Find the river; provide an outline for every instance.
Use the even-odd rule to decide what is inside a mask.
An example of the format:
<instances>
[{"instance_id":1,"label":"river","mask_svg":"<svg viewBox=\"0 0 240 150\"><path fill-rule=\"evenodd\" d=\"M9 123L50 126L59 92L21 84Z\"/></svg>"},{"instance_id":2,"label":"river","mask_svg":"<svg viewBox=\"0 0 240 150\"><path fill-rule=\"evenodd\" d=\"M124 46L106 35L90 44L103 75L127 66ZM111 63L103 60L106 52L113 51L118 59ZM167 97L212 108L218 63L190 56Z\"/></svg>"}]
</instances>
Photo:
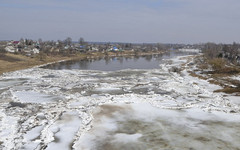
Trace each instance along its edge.
<instances>
[{"instance_id":1,"label":"river","mask_svg":"<svg viewBox=\"0 0 240 150\"><path fill-rule=\"evenodd\" d=\"M137 58L114 57L105 59L76 61L50 65L45 67L36 67L3 74L0 78L0 149L45 149L49 150L64 149L89 150L134 150L157 149L190 150L213 149L240 149L240 117L240 105L231 100L240 98L222 93L215 93L214 90L221 88L206 81L190 76L188 71L195 69L194 56L189 56L185 53L171 53L163 55L144 56ZM179 68L179 72L174 72L173 68Z\"/></svg>"},{"instance_id":2,"label":"river","mask_svg":"<svg viewBox=\"0 0 240 150\"><path fill-rule=\"evenodd\" d=\"M171 51L161 54L146 55L140 56L131 56L111 57L107 57L94 59L74 60L61 62L48 65L43 67L43 68L59 70L65 69L72 70L70 69L89 70L95 70L110 71L114 71L128 69L154 69L159 68L159 64L165 63L165 60L171 59L171 58L179 56L191 55L195 55L197 53L193 52L185 52L175 51Z\"/></svg>"}]
</instances>

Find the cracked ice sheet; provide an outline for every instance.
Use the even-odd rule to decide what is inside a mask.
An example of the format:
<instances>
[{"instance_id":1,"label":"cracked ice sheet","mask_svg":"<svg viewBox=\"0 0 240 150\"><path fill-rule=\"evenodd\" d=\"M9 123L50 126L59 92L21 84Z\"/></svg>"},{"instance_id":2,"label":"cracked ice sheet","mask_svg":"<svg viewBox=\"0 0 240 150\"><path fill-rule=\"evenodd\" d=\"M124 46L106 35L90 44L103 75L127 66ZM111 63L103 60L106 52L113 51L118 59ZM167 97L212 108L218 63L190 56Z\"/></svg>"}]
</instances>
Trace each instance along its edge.
<instances>
[{"instance_id":1,"label":"cracked ice sheet","mask_svg":"<svg viewBox=\"0 0 240 150\"><path fill-rule=\"evenodd\" d=\"M74 138L81 125L82 121L79 117L77 112L66 112L62 114L62 115L54 124L50 126L50 130L46 130L53 133L52 141L49 143L46 149L49 150L56 150L65 149L63 150L71 149L72 146L75 139Z\"/></svg>"},{"instance_id":2,"label":"cracked ice sheet","mask_svg":"<svg viewBox=\"0 0 240 150\"><path fill-rule=\"evenodd\" d=\"M19 84L21 84L25 82L26 80L27 82L27 79L23 79L19 78L21 79L5 79L1 80L0 78L0 90L3 89L18 85Z\"/></svg>"},{"instance_id":3,"label":"cracked ice sheet","mask_svg":"<svg viewBox=\"0 0 240 150\"><path fill-rule=\"evenodd\" d=\"M211 112L213 113L204 112L199 109L175 110L160 109L152 106L146 103L142 103L140 104L121 104L103 105L98 107L93 114L94 119L90 130L81 136L79 140L75 143L74 148L81 150L87 150L92 149L99 150L104 149L108 150L137 149L141 150L150 149L196 149L236 149L240 147L240 125L239 127L240 117L236 114L228 114L220 112Z\"/></svg>"},{"instance_id":4,"label":"cracked ice sheet","mask_svg":"<svg viewBox=\"0 0 240 150\"><path fill-rule=\"evenodd\" d=\"M240 108L240 97L238 96L228 96L228 97L230 101L231 102L239 106Z\"/></svg>"},{"instance_id":5,"label":"cracked ice sheet","mask_svg":"<svg viewBox=\"0 0 240 150\"><path fill-rule=\"evenodd\" d=\"M62 98L57 96L44 94L43 93L39 93L34 91L18 91L16 92L12 92L13 96L14 94L14 98L15 98L21 102L26 103L50 103L55 101L62 100Z\"/></svg>"},{"instance_id":6,"label":"cracked ice sheet","mask_svg":"<svg viewBox=\"0 0 240 150\"><path fill-rule=\"evenodd\" d=\"M24 135L24 143L25 143L22 148L23 149L36 149L37 147L41 141L40 140L39 141L41 130L42 132L43 126L39 126L35 127L29 131Z\"/></svg>"},{"instance_id":7,"label":"cracked ice sheet","mask_svg":"<svg viewBox=\"0 0 240 150\"><path fill-rule=\"evenodd\" d=\"M0 110L0 142L3 142L2 144L0 143L0 148L1 150L1 146L7 147L9 149L13 149L15 146L14 140L16 137L17 139L19 135L17 131L18 125L17 123L18 119L17 117L7 116Z\"/></svg>"}]
</instances>

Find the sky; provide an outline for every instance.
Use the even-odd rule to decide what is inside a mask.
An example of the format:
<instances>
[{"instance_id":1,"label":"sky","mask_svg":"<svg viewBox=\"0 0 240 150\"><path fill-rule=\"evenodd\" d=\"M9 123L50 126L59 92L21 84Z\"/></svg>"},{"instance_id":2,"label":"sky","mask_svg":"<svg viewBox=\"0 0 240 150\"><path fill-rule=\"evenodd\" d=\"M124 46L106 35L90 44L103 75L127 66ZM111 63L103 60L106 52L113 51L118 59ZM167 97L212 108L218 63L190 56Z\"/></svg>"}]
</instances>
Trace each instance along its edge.
<instances>
[{"instance_id":1,"label":"sky","mask_svg":"<svg viewBox=\"0 0 240 150\"><path fill-rule=\"evenodd\" d=\"M21 38L28 38L36 40L40 38L44 40L63 40L70 36L75 42L82 36L86 41L101 42L119 42L142 43L182 43L189 44L210 42L221 43L225 43L240 42L240 0L0 0L0 40L18 40Z\"/></svg>"}]
</instances>

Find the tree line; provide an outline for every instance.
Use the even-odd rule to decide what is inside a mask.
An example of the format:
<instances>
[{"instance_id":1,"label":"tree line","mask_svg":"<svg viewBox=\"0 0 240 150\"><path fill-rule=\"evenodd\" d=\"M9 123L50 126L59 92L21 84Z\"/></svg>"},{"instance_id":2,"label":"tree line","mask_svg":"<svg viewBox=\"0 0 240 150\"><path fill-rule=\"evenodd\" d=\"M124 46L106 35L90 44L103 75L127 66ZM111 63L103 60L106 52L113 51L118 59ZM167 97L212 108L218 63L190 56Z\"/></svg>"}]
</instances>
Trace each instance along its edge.
<instances>
[{"instance_id":1,"label":"tree line","mask_svg":"<svg viewBox=\"0 0 240 150\"><path fill-rule=\"evenodd\" d=\"M231 63L238 65L240 65L240 44L235 42L231 43L233 44L224 44L208 43L204 44L202 51L206 57L206 58L211 59L218 58L222 58Z\"/></svg>"}]
</instances>

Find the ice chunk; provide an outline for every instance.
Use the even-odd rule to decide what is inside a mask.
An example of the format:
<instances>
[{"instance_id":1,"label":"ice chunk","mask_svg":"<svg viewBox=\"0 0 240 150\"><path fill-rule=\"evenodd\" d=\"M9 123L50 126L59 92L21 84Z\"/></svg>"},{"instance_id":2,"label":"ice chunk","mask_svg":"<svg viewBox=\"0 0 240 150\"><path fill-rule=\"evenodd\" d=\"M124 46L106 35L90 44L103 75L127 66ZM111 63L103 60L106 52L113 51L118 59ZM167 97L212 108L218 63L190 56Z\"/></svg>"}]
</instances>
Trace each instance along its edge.
<instances>
[{"instance_id":1,"label":"ice chunk","mask_svg":"<svg viewBox=\"0 0 240 150\"><path fill-rule=\"evenodd\" d=\"M13 92L14 97L18 100L23 103L48 103L55 102L59 100L62 100L63 98L57 96L51 95L49 95L33 91L16 91L18 92Z\"/></svg>"}]
</instances>

